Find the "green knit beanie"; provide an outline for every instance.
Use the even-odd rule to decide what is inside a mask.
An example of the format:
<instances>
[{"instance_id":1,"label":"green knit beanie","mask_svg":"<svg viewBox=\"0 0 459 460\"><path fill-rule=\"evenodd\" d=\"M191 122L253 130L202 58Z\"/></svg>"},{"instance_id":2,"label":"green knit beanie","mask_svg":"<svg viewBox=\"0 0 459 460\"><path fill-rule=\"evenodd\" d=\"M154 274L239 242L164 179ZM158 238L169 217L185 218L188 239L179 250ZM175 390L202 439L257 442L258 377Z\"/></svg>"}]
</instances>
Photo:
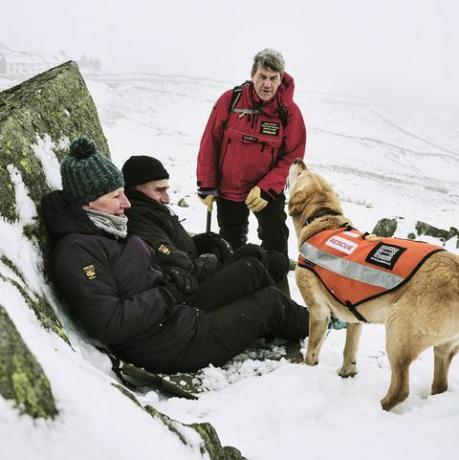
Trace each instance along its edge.
<instances>
[{"instance_id":1,"label":"green knit beanie","mask_svg":"<svg viewBox=\"0 0 459 460\"><path fill-rule=\"evenodd\" d=\"M64 194L74 201L84 204L94 201L100 197L121 187L125 187L122 173L109 159L100 152L94 142L87 137L83 136L73 142L70 146L69 153L64 159L61 164L61 169L62 183Z\"/></svg>"}]
</instances>

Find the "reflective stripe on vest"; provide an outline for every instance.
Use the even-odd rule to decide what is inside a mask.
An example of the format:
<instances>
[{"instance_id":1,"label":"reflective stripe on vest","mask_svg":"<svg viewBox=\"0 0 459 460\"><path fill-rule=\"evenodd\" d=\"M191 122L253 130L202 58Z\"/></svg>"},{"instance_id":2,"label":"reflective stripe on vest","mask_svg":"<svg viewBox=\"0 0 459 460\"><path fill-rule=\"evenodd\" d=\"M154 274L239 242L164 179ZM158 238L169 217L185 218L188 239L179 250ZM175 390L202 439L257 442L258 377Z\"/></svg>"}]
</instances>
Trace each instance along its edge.
<instances>
[{"instance_id":1,"label":"reflective stripe on vest","mask_svg":"<svg viewBox=\"0 0 459 460\"><path fill-rule=\"evenodd\" d=\"M306 259L332 272L339 274L344 277L372 285L388 289L392 289L400 284L405 279L404 277L380 271L340 257L330 254L314 247L306 242L302 245L300 253Z\"/></svg>"},{"instance_id":2,"label":"reflective stripe on vest","mask_svg":"<svg viewBox=\"0 0 459 460\"><path fill-rule=\"evenodd\" d=\"M435 252L443 250L441 247L421 242L396 238L382 238L376 241L368 241L362 232L348 227L322 231L312 236L302 245L298 262L299 266L314 272L334 298L344 305L356 305L401 286L407 280L420 268L425 260Z\"/></svg>"}]
</instances>

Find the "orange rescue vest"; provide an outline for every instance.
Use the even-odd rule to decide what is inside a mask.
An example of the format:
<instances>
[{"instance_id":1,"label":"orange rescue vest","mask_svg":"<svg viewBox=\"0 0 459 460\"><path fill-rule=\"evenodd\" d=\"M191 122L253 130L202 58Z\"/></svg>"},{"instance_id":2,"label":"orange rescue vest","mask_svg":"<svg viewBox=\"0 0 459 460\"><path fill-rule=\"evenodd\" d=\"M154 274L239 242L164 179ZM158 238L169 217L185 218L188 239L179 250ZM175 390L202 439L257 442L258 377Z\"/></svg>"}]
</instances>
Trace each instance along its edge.
<instances>
[{"instance_id":1,"label":"orange rescue vest","mask_svg":"<svg viewBox=\"0 0 459 460\"><path fill-rule=\"evenodd\" d=\"M315 273L335 299L344 305L350 308L359 319L366 320L354 309L358 304L388 292L399 287L416 273L426 259L435 252L443 250L441 247L423 242L396 238L383 238L378 241L369 241L365 239L366 234L348 226L330 230L325 230L314 235L304 242L300 250L299 265Z\"/></svg>"}]
</instances>

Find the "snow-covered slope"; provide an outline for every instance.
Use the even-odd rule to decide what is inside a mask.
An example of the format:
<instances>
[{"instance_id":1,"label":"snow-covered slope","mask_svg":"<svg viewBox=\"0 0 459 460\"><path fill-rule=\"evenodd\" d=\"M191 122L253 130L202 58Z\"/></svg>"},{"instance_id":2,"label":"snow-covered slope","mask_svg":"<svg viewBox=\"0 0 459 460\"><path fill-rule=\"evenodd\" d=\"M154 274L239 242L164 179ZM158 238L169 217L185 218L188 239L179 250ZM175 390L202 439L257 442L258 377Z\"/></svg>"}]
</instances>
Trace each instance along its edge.
<instances>
[{"instance_id":1,"label":"snow-covered slope","mask_svg":"<svg viewBox=\"0 0 459 460\"><path fill-rule=\"evenodd\" d=\"M345 331L334 331L330 333L323 348L320 366L313 368L301 365L269 362L261 365L250 361L225 370L209 368L203 372L210 391L194 402L175 399L159 402L159 408L181 421L209 420L215 425L224 443L235 445L250 459L344 459L359 458L426 459L434 456L453 457L459 447L457 427L459 423L459 358L453 363L450 373L450 392L434 397L428 397L433 373L433 355L430 349L411 368L411 396L391 413L384 413L378 404L389 384L390 368L385 354L383 326L367 326L364 330L359 356L359 376L344 381L335 374L342 356ZM406 237L417 219L446 229L459 224L459 126L452 115L423 107L405 106L395 103L356 99L349 96L304 92L298 87L296 99L302 110L308 129L307 162L331 182L341 197L345 211L359 228L370 231L379 218L400 216L405 218L399 235ZM177 76L165 77L152 75L141 77L119 77L88 82L100 114L115 162L120 166L131 154L151 154L161 159L170 171L174 204L185 195L190 208L173 207L191 231L204 231L205 212L194 196L196 156L202 131L214 102L221 92L231 87L231 83L198 80ZM291 258L297 257L295 236L292 230L290 241ZM290 281L296 298L300 300L292 277ZM456 253L456 239L447 246ZM256 234L252 225L250 238L256 242Z\"/></svg>"}]
</instances>

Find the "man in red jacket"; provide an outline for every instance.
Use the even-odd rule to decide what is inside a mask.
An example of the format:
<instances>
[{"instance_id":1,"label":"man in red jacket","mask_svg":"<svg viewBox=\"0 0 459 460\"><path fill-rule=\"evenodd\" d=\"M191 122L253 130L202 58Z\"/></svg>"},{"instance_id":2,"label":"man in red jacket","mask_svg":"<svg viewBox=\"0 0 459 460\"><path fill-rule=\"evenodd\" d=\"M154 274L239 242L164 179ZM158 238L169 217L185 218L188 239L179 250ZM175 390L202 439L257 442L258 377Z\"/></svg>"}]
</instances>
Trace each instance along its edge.
<instances>
[{"instance_id":1,"label":"man in red jacket","mask_svg":"<svg viewBox=\"0 0 459 460\"><path fill-rule=\"evenodd\" d=\"M266 48L255 55L251 73L251 81L224 93L217 101L213 108L201 141L197 164L197 180L199 197L210 210L215 199L217 204L217 217L221 235L235 250L247 242L249 210L254 213L258 221L258 234L264 249L281 251L288 258L288 229L286 225L285 200L284 189L289 168L293 160L304 156L306 140L306 130L300 110L293 100L294 85L293 78L284 71L284 60L279 52Z\"/></svg>"}]
</instances>

